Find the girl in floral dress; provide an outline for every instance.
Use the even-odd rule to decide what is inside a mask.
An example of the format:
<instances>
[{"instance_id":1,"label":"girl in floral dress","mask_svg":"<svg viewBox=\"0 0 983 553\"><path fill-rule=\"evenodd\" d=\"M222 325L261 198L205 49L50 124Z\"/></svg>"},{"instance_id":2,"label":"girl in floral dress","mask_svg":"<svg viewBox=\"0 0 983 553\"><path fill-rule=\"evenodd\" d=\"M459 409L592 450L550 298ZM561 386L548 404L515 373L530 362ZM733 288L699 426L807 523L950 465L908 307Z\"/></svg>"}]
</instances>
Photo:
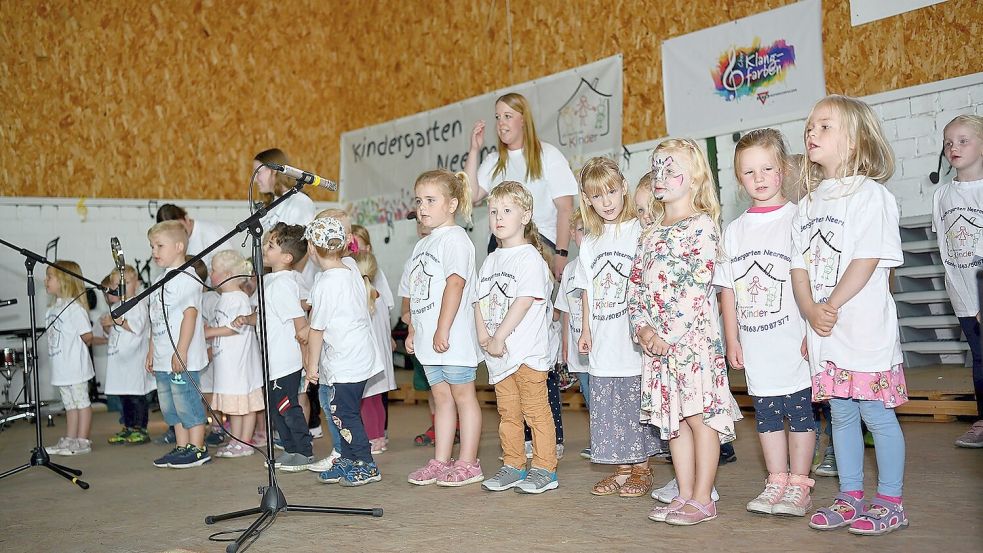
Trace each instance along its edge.
<instances>
[{"instance_id":1,"label":"girl in floral dress","mask_svg":"<svg viewBox=\"0 0 983 553\"><path fill-rule=\"evenodd\" d=\"M655 507L648 517L675 525L691 525L716 518L716 507L711 498L721 443L734 440L734 422L742 417L730 391L716 314L710 304L712 273L718 254L720 208L707 159L693 140L670 139L660 144L653 154L653 197L648 209L654 222L642 236L630 275L629 308L633 334L644 351L641 396L641 420L659 428L662 439L668 439L680 492L668 506Z\"/></svg>"}]
</instances>

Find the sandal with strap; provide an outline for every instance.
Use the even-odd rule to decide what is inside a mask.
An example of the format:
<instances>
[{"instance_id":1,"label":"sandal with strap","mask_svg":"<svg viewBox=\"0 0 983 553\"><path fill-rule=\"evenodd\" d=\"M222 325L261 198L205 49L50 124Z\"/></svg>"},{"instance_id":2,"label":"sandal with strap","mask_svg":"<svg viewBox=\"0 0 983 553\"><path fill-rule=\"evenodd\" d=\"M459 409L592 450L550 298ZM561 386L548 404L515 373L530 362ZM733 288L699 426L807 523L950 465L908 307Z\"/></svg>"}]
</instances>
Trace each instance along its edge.
<instances>
[{"instance_id":1,"label":"sandal with strap","mask_svg":"<svg viewBox=\"0 0 983 553\"><path fill-rule=\"evenodd\" d=\"M434 427L431 425L424 433L417 435L414 439L414 445L419 447L420 446L426 446L433 445L435 440L435 434Z\"/></svg>"},{"instance_id":2,"label":"sandal with strap","mask_svg":"<svg viewBox=\"0 0 983 553\"><path fill-rule=\"evenodd\" d=\"M865 513L855 518L848 531L853 534L875 536L906 528L910 524L902 504L889 501L879 498L874 498Z\"/></svg>"},{"instance_id":3,"label":"sandal with strap","mask_svg":"<svg viewBox=\"0 0 983 553\"><path fill-rule=\"evenodd\" d=\"M667 516L671 513L679 510L685 505L686 500L677 496L670 501L667 505L659 505L652 509L648 516L649 519L657 522L665 522Z\"/></svg>"},{"instance_id":4,"label":"sandal with strap","mask_svg":"<svg viewBox=\"0 0 983 553\"><path fill-rule=\"evenodd\" d=\"M632 467L618 467L615 473L604 478L596 483L592 488L591 493L598 496L604 496L618 493L624 484L618 482L617 479L620 476L630 476L632 473Z\"/></svg>"},{"instance_id":5,"label":"sandal with strap","mask_svg":"<svg viewBox=\"0 0 983 553\"><path fill-rule=\"evenodd\" d=\"M648 494L652 489L654 482L652 472L649 467L643 467L633 466L629 477L621 487L619 491L619 496L625 498L640 497Z\"/></svg>"},{"instance_id":6,"label":"sandal with strap","mask_svg":"<svg viewBox=\"0 0 983 553\"><path fill-rule=\"evenodd\" d=\"M832 505L828 507L818 509L812 516L809 523L809 527L819 530L830 530L850 525L866 512L866 504L864 500L855 498L842 492L837 494ZM852 512L849 517L845 515Z\"/></svg>"},{"instance_id":7,"label":"sandal with strap","mask_svg":"<svg viewBox=\"0 0 983 553\"><path fill-rule=\"evenodd\" d=\"M715 502L711 501L709 504L705 505L693 500L687 500L683 507L668 514L665 521L668 524L676 526L689 526L715 519L717 516ZM695 507L695 511L689 512L684 511L685 506Z\"/></svg>"}]
</instances>

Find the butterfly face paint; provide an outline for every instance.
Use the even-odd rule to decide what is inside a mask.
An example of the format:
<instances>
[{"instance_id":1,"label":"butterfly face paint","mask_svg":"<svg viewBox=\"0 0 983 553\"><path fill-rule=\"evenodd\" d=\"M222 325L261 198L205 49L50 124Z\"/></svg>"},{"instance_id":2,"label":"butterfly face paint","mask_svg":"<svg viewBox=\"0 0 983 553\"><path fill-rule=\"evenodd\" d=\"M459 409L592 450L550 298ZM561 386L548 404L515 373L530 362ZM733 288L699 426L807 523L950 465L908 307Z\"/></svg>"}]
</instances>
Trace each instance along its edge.
<instances>
[{"instance_id":1,"label":"butterfly face paint","mask_svg":"<svg viewBox=\"0 0 983 553\"><path fill-rule=\"evenodd\" d=\"M653 175L652 188L654 199L664 203L668 203L678 199L685 195L689 189L688 172L685 167L671 156L665 153L659 153L653 161Z\"/></svg>"}]
</instances>

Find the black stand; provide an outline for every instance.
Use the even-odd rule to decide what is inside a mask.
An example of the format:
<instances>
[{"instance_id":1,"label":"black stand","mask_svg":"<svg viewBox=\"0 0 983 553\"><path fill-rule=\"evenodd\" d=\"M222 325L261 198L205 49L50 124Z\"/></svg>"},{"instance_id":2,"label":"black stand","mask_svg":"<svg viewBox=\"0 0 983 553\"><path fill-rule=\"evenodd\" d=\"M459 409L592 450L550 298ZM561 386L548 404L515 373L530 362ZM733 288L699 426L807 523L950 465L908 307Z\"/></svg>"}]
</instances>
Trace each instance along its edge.
<instances>
[{"instance_id":1,"label":"black stand","mask_svg":"<svg viewBox=\"0 0 983 553\"><path fill-rule=\"evenodd\" d=\"M30 383L33 387L33 401L36 444L29 461L25 464L0 474L0 479L8 477L35 466L42 466L69 480L83 489L89 489L89 484L79 479L82 471L52 462L43 445L41 425L39 383L37 332L35 301L35 284L33 271L37 262L51 266L58 270L68 273L86 282L91 282L81 276L54 265L43 257L29 250L18 247L0 238L0 243L18 252L25 257L25 265L27 272L27 283L30 325L32 346L31 369L32 374Z\"/></svg>"},{"instance_id":2,"label":"black stand","mask_svg":"<svg viewBox=\"0 0 983 553\"><path fill-rule=\"evenodd\" d=\"M294 194L299 193L305 183L298 178L297 184L267 206L258 209L224 236L187 261L177 270L169 272L158 282L124 303L112 312L113 317L117 317L192 264L206 255L233 236L245 230L252 236L252 259L254 272L257 276L258 309L257 320L264 382L269 383L269 359L266 326L266 311L262 256L262 227L260 220L269 211ZM258 518L231 543L226 548L227 553L234 553L251 538L260 534L281 511L311 512L330 514L367 515L377 517L383 516L383 508L351 508L299 505L289 504L276 482L272 440L268 438L265 452L268 477L268 485L258 489L262 497L259 507L204 517L206 524L247 516L259 514ZM273 429L268 394L264 394L266 425L271 438Z\"/></svg>"}]
</instances>

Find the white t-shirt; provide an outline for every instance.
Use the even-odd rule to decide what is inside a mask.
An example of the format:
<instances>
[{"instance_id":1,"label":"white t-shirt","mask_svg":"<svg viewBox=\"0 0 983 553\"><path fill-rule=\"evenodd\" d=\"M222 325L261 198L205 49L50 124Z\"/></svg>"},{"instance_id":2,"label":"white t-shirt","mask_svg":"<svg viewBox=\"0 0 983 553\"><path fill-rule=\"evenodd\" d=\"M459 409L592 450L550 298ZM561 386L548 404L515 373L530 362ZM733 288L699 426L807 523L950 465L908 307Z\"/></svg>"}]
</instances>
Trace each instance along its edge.
<instances>
[{"instance_id":1,"label":"white t-shirt","mask_svg":"<svg viewBox=\"0 0 983 553\"><path fill-rule=\"evenodd\" d=\"M66 386L86 382L95 375L91 359L87 345L79 337L93 330L86 310L76 301L68 305L69 300L60 297L46 312L45 318L47 329L45 333L48 343L48 351L52 367L52 375L51 386Z\"/></svg>"},{"instance_id":2,"label":"white t-shirt","mask_svg":"<svg viewBox=\"0 0 983 553\"><path fill-rule=\"evenodd\" d=\"M295 319L306 317L301 304L295 271L285 270L264 275L265 298L266 302L267 341L270 369L270 381L295 373L303 368L301 347L296 338Z\"/></svg>"},{"instance_id":3,"label":"white t-shirt","mask_svg":"<svg viewBox=\"0 0 983 553\"><path fill-rule=\"evenodd\" d=\"M310 315L310 325L313 330L323 330L323 343L319 366L320 383L330 385L338 382L351 383L367 381L370 377L382 371L383 367L377 358L375 340L367 304L365 285L356 265L350 258L342 258L346 268L332 268L319 273L311 290L310 301L312 308Z\"/></svg>"},{"instance_id":4,"label":"white t-shirt","mask_svg":"<svg viewBox=\"0 0 983 553\"><path fill-rule=\"evenodd\" d=\"M417 242L409 261L409 268L402 276L409 294L411 319L414 329L414 353L423 365L445 365L475 367L480 360L473 306L476 296L476 274L474 246L463 227L455 225L434 229L431 234ZM465 283L460 304L449 331L449 350L443 353L436 353L433 348L433 338L437 329L442 297L448 277L455 274L464 279Z\"/></svg>"},{"instance_id":5,"label":"white t-shirt","mask_svg":"<svg viewBox=\"0 0 983 553\"><path fill-rule=\"evenodd\" d=\"M292 195L268 212L261 220L261 224L264 230L270 230L279 222L283 222L289 225L300 225L305 226L313 220L315 215L315 206L311 198L302 192Z\"/></svg>"},{"instance_id":6,"label":"white t-shirt","mask_svg":"<svg viewBox=\"0 0 983 553\"><path fill-rule=\"evenodd\" d=\"M225 235L228 231L218 224L207 221L203 221L195 219L191 233L188 239L186 253L190 255L195 255ZM211 268L211 260L215 253L227 249L240 250L238 244L234 242L234 237L228 240L205 256L203 260L207 267Z\"/></svg>"},{"instance_id":7,"label":"white t-shirt","mask_svg":"<svg viewBox=\"0 0 983 553\"><path fill-rule=\"evenodd\" d=\"M161 372L171 372L171 358L175 351L174 347L179 342L181 325L185 311L189 308L194 308L198 311L195 320L194 333L189 345L187 359L184 360L187 371L201 371L208 363L203 327L203 320L201 306L202 286L192 268L188 268L183 274L179 274L149 296L150 302L151 339L153 340L154 370ZM156 279L157 281L176 269L172 268ZM169 326L165 324L165 309Z\"/></svg>"},{"instance_id":8,"label":"white t-shirt","mask_svg":"<svg viewBox=\"0 0 983 553\"><path fill-rule=\"evenodd\" d=\"M965 182L953 181L939 187L933 195L932 229L937 235L938 244L945 272L945 285L956 316L961 317L974 317L980 310L976 279L976 274L983 266L983 184L983 180Z\"/></svg>"},{"instance_id":9,"label":"white t-shirt","mask_svg":"<svg viewBox=\"0 0 983 553\"><path fill-rule=\"evenodd\" d=\"M216 309L216 326L229 328L237 332L230 336L218 336L213 339L212 358L214 385L213 392L221 394L238 395L245 395L263 386L260 351L254 326L244 324L237 329L231 327L232 321L239 316L251 314L252 310L248 297L243 291L221 292Z\"/></svg>"},{"instance_id":10,"label":"white t-shirt","mask_svg":"<svg viewBox=\"0 0 983 553\"><path fill-rule=\"evenodd\" d=\"M371 314L377 357L383 366L384 370L370 378L367 382L362 397L368 397L383 393L397 388L395 377L391 344L391 333L389 311L382 296L375 299L375 311Z\"/></svg>"},{"instance_id":11,"label":"white t-shirt","mask_svg":"<svg viewBox=\"0 0 983 553\"><path fill-rule=\"evenodd\" d=\"M499 152L491 152L481 164L477 174L478 186L489 193L497 184L506 181L514 181L524 184L533 196L534 202L533 220L540 233L555 244L557 237L557 212L553 199L565 196L576 196L579 192L578 184L565 157L555 146L541 141L542 151L542 178L535 180L527 180L526 173L527 169L523 149L508 151L508 158L504 172L494 175L495 166L499 158Z\"/></svg>"},{"instance_id":12,"label":"white t-shirt","mask_svg":"<svg viewBox=\"0 0 983 553\"><path fill-rule=\"evenodd\" d=\"M201 303L201 314L205 325L214 327L218 326L216 316L216 307L220 298L220 293L209 290L203 292ZM214 386L214 371L212 367L212 363L209 361L205 368L200 373L200 388L203 393L212 393ZM206 341L206 348L211 348L215 338Z\"/></svg>"},{"instance_id":13,"label":"white t-shirt","mask_svg":"<svg viewBox=\"0 0 983 553\"><path fill-rule=\"evenodd\" d=\"M902 362L896 307L889 289L889 269L903 264L899 226L899 208L893 195L882 185L865 177L850 177L823 180L815 191L800 201L793 223L792 238L793 244L792 269L804 269L808 271L814 301L821 303L827 300L853 259L876 258L880 260L874 272L864 287L839 309L837 321L829 337L819 337L811 327L807 327L807 341L813 373L822 369L824 362L831 361L841 368L859 372L883 371ZM864 179L849 196L840 197L856 178Z\"/></svg>"},{"instance_id":14,"label":"white t-shirt","mask_svg":"<svg viewBox=\"0 0 983 553\"><path fill-rule=\"evenodd\" d=\"M568 314L567 342L568 354L567 364L569 372L585 373L589 372L589 356L580 354L578 344L582 330L582 290L576 287L574 282L579 261L575 258L569 261L565 267L562 276L559 291L556 298L555 308Z\"/></svg>"},{"instance_id":15,"label":"white t-shirt","mask_svg":"<svg viewBox=\"0 0 983 553\"><path fill-rule=\"evenodd\" d=\"M589 371L591 376L608 377L628 377L641 375L642 365L641 347L632 340L628 308L628 294L629 278L641 231L641 224L636 218L622 224L605 224L603 232L600 236L587 235L580 246L574 283L574 287L586 290L589 308L592 346L589 356Z\"/></svg>"},{"instance_id":16,"label":"white t-shirt","mask_svg":"<svg viewBox=\"0 0 983 553\"><path fill-rule=\"evenodd\" d=\"M489 383L493 385L516 372L522 363L535 370L546 372L552 368L547 332L552 318L552 307L550 299L552 288L551 272L537 249L533 245L525 244L517 247L499 248L487 256L481 268L477 293L477 303L488 334L493 337L516 297L533 297L533 304L511 334L505 340L505 354L501 357L484 356L489 375Z\"/></svg>"},{"instance_id":17,"label":"white t-shirt","mask_svg":"<svg viewBox=\"0 0 983 553\"><path fill-rule=\"evenodd\" d=\"M144 395L156 388L156 379L145 370L145 362L149 345L149 331L150 325L147 302L142 300L124 315L125 321L130 331L119 325L114 325L110 328L107 345L107 368L105 390L106 395Z\"/></svg>"},{"instance_id":18,"label":"white t-shirt","mask_svg":"<svg viewBox=\"0 0 983 553\"><path fill-rule=\"evenodd\" d=\"M811 384L808 362L801 355L801 346L806 330L806 323L799 313L793 294L790 274L792 221L796 214L796 205L788 203L776 210L764 213L746 212L729 224L723 235L723 250L726 257L715 264L713 285L733 290L736 298L739 339L743 352L747 384L750 395L761 397L784 395L809 388Z\"/></svg>"}]
</instances>

